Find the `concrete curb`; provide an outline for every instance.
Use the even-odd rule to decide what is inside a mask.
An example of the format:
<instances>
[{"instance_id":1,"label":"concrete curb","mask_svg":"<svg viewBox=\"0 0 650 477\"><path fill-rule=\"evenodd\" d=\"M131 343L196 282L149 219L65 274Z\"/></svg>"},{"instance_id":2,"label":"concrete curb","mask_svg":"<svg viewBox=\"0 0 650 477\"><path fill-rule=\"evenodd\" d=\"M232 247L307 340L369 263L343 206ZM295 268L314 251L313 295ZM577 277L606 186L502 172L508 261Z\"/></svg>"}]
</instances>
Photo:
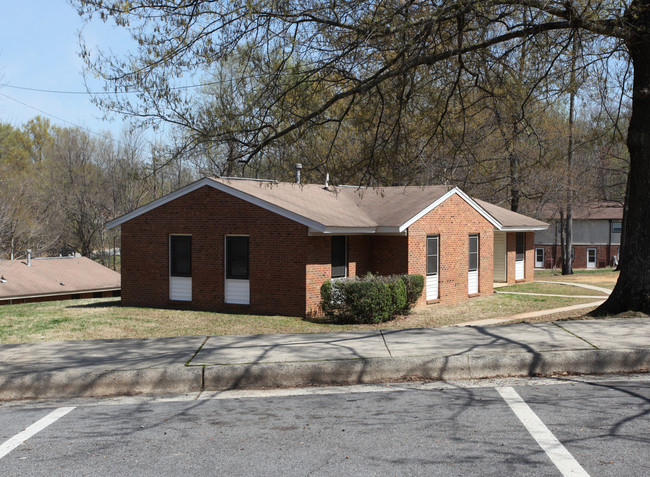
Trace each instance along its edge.
<instances>
[{"instance_id":1,"label":"concrete curb","mask_svg":"<svg viewBox=\"0 0 650 477\"><path fill-rule=\"evenodd\" d=\"M650 350L640 349L620 350L588 350L554 351L535 353L497 353L395 358L378 358L351 360L211 366L205 366L204 390L211 391L275 387L290 387L316 385L343 385L364 384L410 380L438 380L541 376L564 373L573 374L595 374L647 372L650 367Z\"/></svg>"},{"instance_id":2,"label":"concrete curb","mask_svg":"<svg viewBox=\"0 0 650 477\"><path fill-rule=\"evenodd\" d=\"M128 370L78 371L42 372L18 375L0 376L0 400L11 400L84 397L115 396L142 394L166 394L200 392L202 385L202 370L182 365L164 367Z\"/></svg>"},{"instance_id":3,"label":"concrete curb","mask_svg":"<svg viewBox=\"0 0 650 477\"><path fill-rule=\"evenodd\" d=\"M650 349L591 349L535 352L510 352L474 353L445 356L425 356L322 361L193 366L176 365L132 370L74 371L43 372L0 376L0 400L42 399L114 396L142 394L177 394L238 389L253 389L281 387L301 387L315 385L346 385L419 380L446 380L541 376L556 374L597 374L647 372L650 367Z\"/></svg>"}]
</instances>

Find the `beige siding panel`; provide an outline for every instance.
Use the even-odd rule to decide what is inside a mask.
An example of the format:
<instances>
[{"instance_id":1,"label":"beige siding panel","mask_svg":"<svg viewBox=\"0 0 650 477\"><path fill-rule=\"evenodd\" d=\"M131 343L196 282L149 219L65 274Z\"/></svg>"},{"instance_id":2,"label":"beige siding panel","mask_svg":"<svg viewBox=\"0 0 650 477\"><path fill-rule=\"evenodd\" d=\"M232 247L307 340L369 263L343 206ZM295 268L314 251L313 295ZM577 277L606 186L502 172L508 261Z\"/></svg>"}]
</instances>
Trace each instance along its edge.
<instances>
[{"instance_id":1,"label":"beige siding panel","mask_svg":"<svg viewBox=\"0 0 650 477\"><path fill-rule=\"evenodd\" d=\"M249 280L226 279L225 284L225 302L231 304L237 304L250 305L250 293Z\"/></svg>"},{"instance_id":2,"label":"beige siding panel","mask_svg":"<svg viewBox=\"0 0 650 477\"><path fill-rule=\"evenodd\" d=\"M506 263L507 259L506 254L506 233L502 232L494 232L494 263L493 261L494 276L493 280L496 282L507 282L507 268Z\"/></svg>"},{"instance_id":3,"label":"beige siding panel","mask_svg":"<svg viewBox=\"0 0 650 477\"><path fill-rule=\"evenodd\" d=\"M438 275L426 275L426 300L434 300L439 298Z\"/></svg>"},{"instance_id":4,"label":"beige siding panel","mask_svg":"<svg viewBox=\"0 0 650 477\"><path fill-rule=\"evenodd\" d=\"M170 300L183 301L192 301L192 277L180 277L170 276Z\"/></svg>"},{"instance_id":5,"label":"beige siding panel","mask_svg":"<svg viewBox=\"0 0 650 477\"><path fill-rule=\"evenodd\" d=\"M468 293L469 295L476 294L479 292L479 274L477 269L476 271L472 271L468 272Z\"/></svg>"},{"instance_id":6,"label":"beige siding panel","mask_svg":"<svg viewBox=\"0 0 650 477\"><path fill-rule=\"evenodd\" d=\"M525 277L525 260L515 261L515 280L523 280Z\"/></svg>"}]
</instances>

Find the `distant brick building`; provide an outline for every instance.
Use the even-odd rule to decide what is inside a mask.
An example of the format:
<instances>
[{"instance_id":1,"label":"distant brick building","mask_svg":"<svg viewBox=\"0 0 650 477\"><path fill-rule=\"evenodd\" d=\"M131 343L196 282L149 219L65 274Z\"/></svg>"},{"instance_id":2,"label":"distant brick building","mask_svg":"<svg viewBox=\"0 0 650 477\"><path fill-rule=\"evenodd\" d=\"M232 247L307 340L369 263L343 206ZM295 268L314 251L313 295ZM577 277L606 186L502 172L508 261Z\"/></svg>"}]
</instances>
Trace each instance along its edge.
<instances>
[{"instance_id":1,"label":"distant brick building","mask_svg":"<svg viewBox=\"0 0 650 477\"><path fill-rule=\"evenodd\" d=\"M369 272L380 274L418 273L426 276L426 286L419 303L457 303L470 297L492 294L496 270L498 280L510 283L533 280L533 231L545 228L547 224L471 198L458 189L444 186L367 189L352 187L329 187L248 180L204 178L108 223L108 228L121 227L122 301L125 305L168 307L221 311L302 316L319 313L320 287L324 281L339 277L361 276Z\"/></svg>"},{"instance_id":2,"label":"distant brick building","mask_svg":"<svg viewBox=\"0 0 650 477\"><path fill-rule=\"evenodd\" d=\"M611 202L575 207L573 211L573 268L601 268L613 265L619 254L623 209L622 204ZM561 267L562 250L561 250L559 213L555 209L549 208L543 212L545 219L549 221L550 225L548 229L535 232L535 268L548 268Z\"/></svg>"}]
</instances>

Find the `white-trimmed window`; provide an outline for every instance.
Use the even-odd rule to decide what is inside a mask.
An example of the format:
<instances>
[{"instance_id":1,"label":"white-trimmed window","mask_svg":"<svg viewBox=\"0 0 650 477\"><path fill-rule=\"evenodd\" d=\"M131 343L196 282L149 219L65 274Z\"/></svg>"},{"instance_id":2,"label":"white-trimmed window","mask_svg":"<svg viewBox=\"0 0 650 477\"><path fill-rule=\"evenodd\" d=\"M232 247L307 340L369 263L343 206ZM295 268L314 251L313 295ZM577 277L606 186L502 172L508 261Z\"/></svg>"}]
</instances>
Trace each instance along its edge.
<instances>
[{"instance_id":1,"label":"white-trimmed window","mask_svg":"<svg viewBox=\"0 0 650 477\"><path fill-rule=\"evenodd\" d=\"M249 280L249 236L226 236L226 278L230 279Z\"/></svg>"},{"instance_id":2,"label":"white-trimmed window","mask_svg":"<svg viewBox=\"0 0 650 477\"><path fill-rule=\"evenodd\" d=\"M331 278L343 278L347 277L347 236L331 236Z\"/></svg>"}]
</instances>

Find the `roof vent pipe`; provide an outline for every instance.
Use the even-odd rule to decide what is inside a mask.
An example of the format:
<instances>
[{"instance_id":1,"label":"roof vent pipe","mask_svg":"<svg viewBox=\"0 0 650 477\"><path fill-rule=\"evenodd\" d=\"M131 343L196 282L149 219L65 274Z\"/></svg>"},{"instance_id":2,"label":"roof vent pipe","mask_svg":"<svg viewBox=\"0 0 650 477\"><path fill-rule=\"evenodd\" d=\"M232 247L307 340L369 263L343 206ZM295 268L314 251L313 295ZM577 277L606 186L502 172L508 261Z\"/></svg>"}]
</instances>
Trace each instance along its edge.
<instances>
[{"instance_id":1,"label":"roof vent pipe","mask_svg":"<svg viewBox=\"0 0 650 477\"><path fill-rule=\"evenodd\" d=\"M27 266L30 267L31 267L31 249L27 249Z\"/></svg>"},{"instance_id":2,"label":"roof vent pipe","mask_svg":"<svg viewBox=\"0 0 650 477\"><path fill-rule=\"evenodd\" d=\"M295 164L296 178L296 183L299 184L301 183L301 172L300 172L302 168L303 167L301 163L297 163Z\"/></svg>"}]
</instances>

